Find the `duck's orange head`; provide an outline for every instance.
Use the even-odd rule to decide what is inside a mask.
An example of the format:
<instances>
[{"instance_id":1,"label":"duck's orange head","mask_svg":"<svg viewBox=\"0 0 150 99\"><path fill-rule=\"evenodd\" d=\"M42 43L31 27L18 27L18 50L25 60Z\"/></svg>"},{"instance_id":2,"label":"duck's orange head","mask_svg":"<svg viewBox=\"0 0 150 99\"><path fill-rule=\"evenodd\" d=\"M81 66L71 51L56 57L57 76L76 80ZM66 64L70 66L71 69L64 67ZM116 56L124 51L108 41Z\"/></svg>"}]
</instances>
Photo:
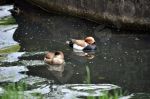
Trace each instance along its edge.
<instances>
[{"instance_id":1,"label":"duck's orange head","mask_svg":"<svg viewBox=\"0 0 150 99\"><path fill-rule=\"evenodd\" d=\"M52 52L48 52L45 56L45 58L50 59L52 59L54 57L54 53Z\"/></svg>"},{"instance_id":2,"label":"duck's orange head","mask_svg":"<svg viewBox=\"0 0 150 99\"><path fill-rule=\"evenodd\" d=\"M95 39L92 37L90 36L85 38L85 42L87 42L89 44L94 44L95 43Z\"/></svg>"}]
</instances>

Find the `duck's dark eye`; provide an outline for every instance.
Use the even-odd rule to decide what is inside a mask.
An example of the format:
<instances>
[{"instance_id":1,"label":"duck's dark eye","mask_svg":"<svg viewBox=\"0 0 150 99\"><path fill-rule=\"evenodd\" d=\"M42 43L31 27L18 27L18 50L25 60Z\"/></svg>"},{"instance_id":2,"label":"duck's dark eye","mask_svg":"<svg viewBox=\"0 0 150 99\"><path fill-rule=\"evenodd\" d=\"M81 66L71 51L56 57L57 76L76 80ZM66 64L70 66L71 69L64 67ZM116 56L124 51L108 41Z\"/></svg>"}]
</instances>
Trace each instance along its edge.
<instances>
[{"instance_id":1,"label":"duck's dark eye","mask_svg":"<svg viewBox=\"0 0 150 99\"><path fill-rule=\"evenodd\" d=\"M55 55L59 55L61 53L59 52L55 52Z\"/></svg>"},{"instance_id":2,"label":"duck's dark eye","mask_svg":"<svg viewBox=\"0 0 150 99\"><path fill-rule=\"evenodd\" d=\"M45 58L50 58L47 56L45 56Z\"/></svg>"}]
</instances>

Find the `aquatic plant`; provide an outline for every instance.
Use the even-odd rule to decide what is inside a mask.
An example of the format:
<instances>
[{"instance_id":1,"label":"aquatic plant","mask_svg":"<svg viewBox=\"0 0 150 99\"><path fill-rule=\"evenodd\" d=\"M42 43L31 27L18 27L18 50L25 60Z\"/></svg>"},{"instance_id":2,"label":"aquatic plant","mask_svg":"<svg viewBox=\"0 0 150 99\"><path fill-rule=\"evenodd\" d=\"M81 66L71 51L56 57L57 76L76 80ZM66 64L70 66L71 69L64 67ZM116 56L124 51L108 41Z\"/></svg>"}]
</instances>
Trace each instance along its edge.
<instances>
[{"instance_id":1,"label":"aquatic plant","mask_svg":"<svg viewBox=\"0 0 150 99\"><path fill-rule=\"evenodd\" d=\"M16 24L16 22L14 18L10 16L9 17L5 17L0 19L0 25L5 25Z\"/></svg>"},{"instance_id":2,"label":"aquatic plant","mask_svg":"<svg viewBox=\"0 0 150 99\"><path fill-rule=\"evenodd\" d=\"M122 91L121 90L119 91L114 91L111 93L107 92L109 91L103 92L105 93L101 96L99 96L99 99L119 99L122 95Z\"/></svg>"},{"instance_id":3,"label":"aquatic plant","mask_svg":"<svg viewBox=\"0 0 150 99\"><path fill-rule=\"evenodd\" d=\"M14 45L4 48L0 49L0 54L3 53L10 53L19 51L20 47L19 45Z\"/></svg>"},{"instance_id":4,"label":"aquatic plant","mask_svg":"<svg viewBox=\"0 0 150 99\"><path fill-rule=\"evenodd\" d=\"M102 95L100 96L87 96L87 98L85 99L118 99L123 96L121 89L120 91L114 91L110 93L111 92L106 91L102 92Z\"/></svg>"},{"instance_id":5,"label":"aquatic plant","mask_svg":"<svg viewBox=\"0 0 150 99\"><path fill-rule=\"evenodd\" d=\"M11 83L9 84L5 87L4 88L5 90L3 94L1 95L3 96L0 96L1 99L24 99L24 90L26 90L27 86L24 82L20 83Z\"/></svg>"},{"instance_id":6,"label":"aquatic plant","mask_svg":"<svg viewBox=\"0 0 150 99\"><path fill-rule=\"evenodd\" d=\"M43 96L39 93L34 92L36 93L30 93L26 92L27 88L27 84L23 82L18 82L16 83L11 83L5 86L4 89L5 91L4 92L0 97L0 99L43 99Z\"/></svg>"},{"instance_id":7,"label":"aquatic plant","mask_svg":"<svg viewBox=\"0 0 150 99\"><path fill-rule=\"evenodd\" d=\"M91 84L91 75L90 77L91 73L90 75L90 70L88 66L86 66L86 73L87 71L86 82L87 84Z\"/></svg>"},{"instance_id":8,"label":"aquatic plant","mask_svg":"<svg viewBox=\"0 0 150 99\"><path fill-rule=\"evenodd\" d=\"M102 95L100 96L87 96L87 99L119 99L119 97L123 96L121 88L120 90L119 88L116 92L116 90L111 92L107 91L102 92ZM86 70L87 74L85 80L86 85L87 84L91 84L91 79L90 70L88 66L86 66Z\"/></svg>"}]
</instances>

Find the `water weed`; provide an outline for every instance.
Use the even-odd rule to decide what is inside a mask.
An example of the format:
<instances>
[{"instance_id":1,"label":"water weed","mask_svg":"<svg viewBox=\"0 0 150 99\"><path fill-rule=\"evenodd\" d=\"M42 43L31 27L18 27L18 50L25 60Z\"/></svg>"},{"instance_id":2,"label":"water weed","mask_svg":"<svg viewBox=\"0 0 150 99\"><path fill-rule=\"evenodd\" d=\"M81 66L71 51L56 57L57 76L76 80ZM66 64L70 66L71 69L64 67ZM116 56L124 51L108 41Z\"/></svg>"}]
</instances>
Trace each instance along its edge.
<instances>
[{"instance_id":1,"label":"water weed","mask_svg":"<svg viewBox=\"0 0 150 99\"><path fill-rule=\"evenodd\" d=\"M16 22L14 18L10 16L2 18L0 20L0 25L5 25L16 24Z\"/></svg>"}]
</instances>

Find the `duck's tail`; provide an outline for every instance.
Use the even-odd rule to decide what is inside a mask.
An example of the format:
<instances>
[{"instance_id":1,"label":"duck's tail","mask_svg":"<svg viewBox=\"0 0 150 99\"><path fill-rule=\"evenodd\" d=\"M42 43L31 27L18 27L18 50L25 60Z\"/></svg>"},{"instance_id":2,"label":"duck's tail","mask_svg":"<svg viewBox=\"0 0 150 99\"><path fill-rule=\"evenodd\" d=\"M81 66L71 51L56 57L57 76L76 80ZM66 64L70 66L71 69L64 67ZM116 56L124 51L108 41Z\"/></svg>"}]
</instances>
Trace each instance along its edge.
<instances>
[{"instance_id":1,"label":"duck's tail","mask_svg":"<svg viewBox=\"0 0 150 99\"><path fill-rule=\"evenodd\" d=\"M71 41L66 41L66 45L67 44L71 47L73 48L73 42Z\"/></svg>"}]
</instances>

